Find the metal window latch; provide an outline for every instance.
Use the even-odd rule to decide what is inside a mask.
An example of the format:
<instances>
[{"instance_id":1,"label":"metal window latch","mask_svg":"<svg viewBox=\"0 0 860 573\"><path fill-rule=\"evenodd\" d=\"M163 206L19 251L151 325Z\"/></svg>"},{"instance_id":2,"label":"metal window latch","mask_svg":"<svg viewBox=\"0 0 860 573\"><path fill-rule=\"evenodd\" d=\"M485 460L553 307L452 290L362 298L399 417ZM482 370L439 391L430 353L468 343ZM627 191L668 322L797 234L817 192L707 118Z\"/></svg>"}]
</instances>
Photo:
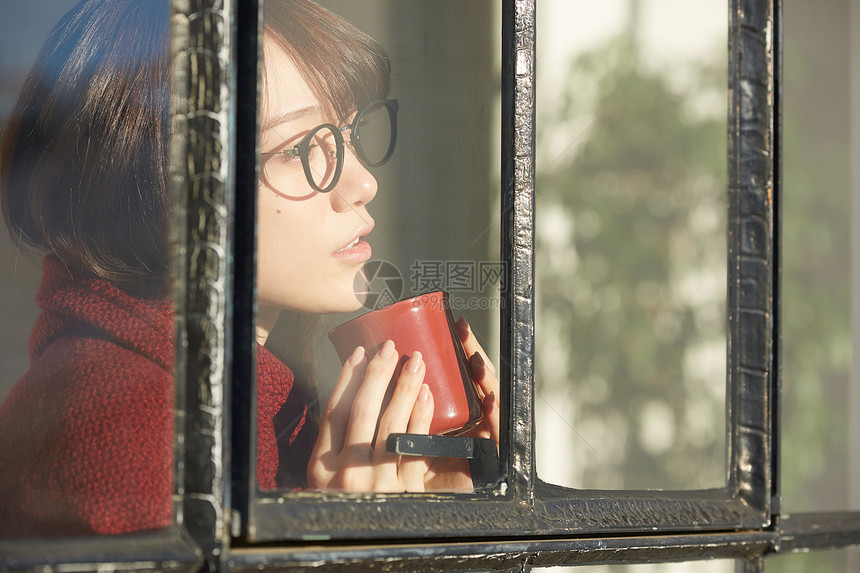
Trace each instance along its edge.
<instances>
[{"instance_id":1,"label":"metal window latch","mask_svg":"<svg viewBox=\"0 0 860 573\"><path fill-rule=\"evenodd\" d=\"M468 459L472 481L475 490L484 490L494 486L498 483L500 477L498 451L495 441L491 439L468 437L460 437L399 433L393 433L388 436L385 449L390 453L402 455L456 458Z\"/></svg>"}]
</instances>

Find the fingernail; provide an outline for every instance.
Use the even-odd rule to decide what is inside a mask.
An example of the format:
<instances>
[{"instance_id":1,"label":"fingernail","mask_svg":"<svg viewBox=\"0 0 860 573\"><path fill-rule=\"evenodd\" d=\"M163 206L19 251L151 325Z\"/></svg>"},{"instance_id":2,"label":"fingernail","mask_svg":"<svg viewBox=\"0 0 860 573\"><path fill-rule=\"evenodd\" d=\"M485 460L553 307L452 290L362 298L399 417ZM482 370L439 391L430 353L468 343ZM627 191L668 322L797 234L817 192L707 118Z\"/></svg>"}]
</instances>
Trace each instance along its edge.
<instances>
[{"instance_id":1,"label":"fingernail","mask_svg":"<svg viewBox=\"0 0 860 573\"><path fill-rule=\"evenodd\" d=\"M465 318L466 317L461 316L456 323L457 332L461 342L465 342L467 340L469 333L469 325Z\"/></svg>"},{"instance_id":2,"label":"fingernail","mask_svg":"<svg viewBox=\"0 0 860 573\"><path fill-rule=\"evenodd\" d=\"M419 395L419 400L421 403L425 403L429 400L430 396L430 390L428 384L422 384L422 386Z\"/></svg>"},{"instance_id":3,"label":"fingernail","mask_svg":"<svg viewBox=\"0 0 860 573\"><path fill-rule=\"evenodd\" d=\"M419 351L415 351L409 361L406 367L408 371L412 373L416 373L420 370L423 360L421 353Z\"/></svg>"},{"instance_id":4,"label":"fingernail","mask_svg":"<svg viewBox=\"0 0 860 573\"><path fill-rule=\"evenodd\" d=\"M359 364L365 355L365 349L361 346L357 346L351 356L348 359L348 364L352 366Z\"/></svg>"},{"instance_id":5,"label":"fingernail","mask_svg":"<svg viewBox=\"0 0 860 573\"><path fill-rule=\"evenodd\" d=\"M495 396L493 392L492 392L485 396L483 401L485 410L490 410L494 407L495 403Z\"/></svg>"},{"instance_id":6,"label":"fingernail","mask_svg":"<svg viewBox=\"0 0 860 573\"><path fill-rule=\"evenodd\" d=\"M378 352L379 356L385 359L392 359L395 355L395 346L393 340L387 340Z\"/></svg>"},{"instance_id":7,"label":"fingernail","mask_svg":"<svg viewBox=\"0 0 860 573\"><path fill-rule=\"evenodd\" d=\"M469 364L472 376L475 381L483 379L485 371L485 364L481 355L476 351L469 359Z\"/></svg>"}]
</instances>

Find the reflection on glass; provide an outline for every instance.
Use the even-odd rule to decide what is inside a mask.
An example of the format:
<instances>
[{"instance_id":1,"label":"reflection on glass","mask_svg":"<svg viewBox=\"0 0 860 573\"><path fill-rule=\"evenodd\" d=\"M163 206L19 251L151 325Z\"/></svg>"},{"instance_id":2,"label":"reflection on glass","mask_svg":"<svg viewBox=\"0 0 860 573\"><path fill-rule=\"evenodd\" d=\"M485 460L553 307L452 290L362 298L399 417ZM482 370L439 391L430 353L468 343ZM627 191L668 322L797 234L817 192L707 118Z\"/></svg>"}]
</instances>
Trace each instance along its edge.
<instances>
[{"instance_id":1,"label":"reflection on glass","mask_svg":"<svg viewBox=\"0 0 860 573\"><path fill-rule=\"evenodd\" d=\"M269 0L266 4L260 120L261 177L258 198L257 302L258 484L262 490L410 491L474 489L478 476L472 475L465 459L392 454L387 439L393 433L462 435L487 439L495 455L498 441L498 317L502 273L499 261L499 68L500 2L324 1L325 10L310 2ZM349 319L370 312L347 325L328 332Z\"/></svg>"},{"instance_id":2,"label":"reflection on glass","mask_svg":"<svg viewBox=\"0 0 860 573\"><path fill-rule=\"evenodd\" d=\"M546 481L579 488L684 489L724 485L725 442L726 136L726 2L692 3L624 0L587 7L584 3L546 2L538 13L538 108L536 242L536 409L538 474Z\"/></svg>"},{"instance_id":3,"label":"reflection on glass","mask_svg":"<svg viewBox=\"0 0 860 573\"><path fill-rule=\"evenodd\" d=\"M860 178L855 178L852 198L852 160L857 157L857 138L852 139L846 117L856 116L860 103L850 84L858 72L848 51L860 29L848 27L850 3L839 3L824 12L799 3L785 4L785 25L793 30L784 47L783 169L782 294L782 424L781 483L786 512L860 509L860 425L856 424L860 410L860 395L852 364L852 312L858 316L856 284L852 292L852 274L858 270L857 231L857 194Z\"/></svg>"},{"instance_id":4,"label":"reflection on glass","mask_svg":"<svg viewBox=\"0 0 860 573\"><path fill-rule=\"evenodd\" d=\"M168 290L166 138L169 130L168 2L134 3L106 0L99 2L54 2L52 8L71 11L48 37L49 28L63 12L46 15L41 4L19 3L5 5L1 27L3 86L13 86L2 98L4 129L0 146L0 198L9 235L3 238L3 351L17 355L10 362L4 359L0 419L0 537L111 534L164 527L172 522L173 382L173 312ZM32 39L46 43L38 57ZM36 281L18 283L32 275Z\"/></svg>"}]
</instances>

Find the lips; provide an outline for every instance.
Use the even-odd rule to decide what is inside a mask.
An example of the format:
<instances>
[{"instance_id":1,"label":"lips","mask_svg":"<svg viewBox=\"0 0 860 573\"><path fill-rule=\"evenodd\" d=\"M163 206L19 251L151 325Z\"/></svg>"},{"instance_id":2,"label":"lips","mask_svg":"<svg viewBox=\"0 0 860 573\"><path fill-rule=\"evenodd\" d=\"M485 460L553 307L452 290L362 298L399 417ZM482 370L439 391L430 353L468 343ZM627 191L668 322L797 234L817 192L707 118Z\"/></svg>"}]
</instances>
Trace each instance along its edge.
<instances>
[{"instance_id":1,"label":"lips","mask_svg":"<svg viewBox=\"0 0 860 573\"><path fill-rule=\"evenodd\" d=\"M339 250L343 251L351 248L357 245L361 239L360 237L357 237L354 241L345 247Z\"/></svg>"},{"instance_id":2,"label":"lips","mask_svg":"<svg viewBox=\"0 0 860 573\"><path fill-rule=\"evenodd\" d=\"M354 248L359 245L363 237L367 236L372 230L373 226L363 226L353 237L350 242L335 252L339 253L344 252Z\"/></svg>"},{"instance_id":3,"label":"lips","mask_svg":"<svg viewBox=\"0 0 860 573\"><path fill-rule=\"evenodd\" d=\"M366 241L362 239L371 232L373 226L366 226L359 230L352 240L337 251L333 253L334 258L351 263L362 263L370 259L372 252L370 244Z\"/></svg>"}]
</instances>

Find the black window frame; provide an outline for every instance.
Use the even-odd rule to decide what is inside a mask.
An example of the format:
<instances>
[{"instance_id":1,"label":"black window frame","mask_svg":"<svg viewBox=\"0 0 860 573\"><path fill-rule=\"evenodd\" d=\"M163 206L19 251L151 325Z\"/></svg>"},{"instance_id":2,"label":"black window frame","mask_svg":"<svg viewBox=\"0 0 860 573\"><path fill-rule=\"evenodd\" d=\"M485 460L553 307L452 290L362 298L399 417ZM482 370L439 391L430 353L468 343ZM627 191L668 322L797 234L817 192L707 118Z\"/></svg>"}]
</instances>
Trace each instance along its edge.
<instances>
[{"instance_id":1,"label":"black window frame","mask_svg":"<svg viewBox=\"0 0 860 573\"><path fill-rule=\"evenodd\" d=\"M259 504L253 494L254 445L251 434L254 398L248 379L255 366L252 349L255 206L234 198L256 188L257 135L236 125L257 125L261 25L259 0L173 0L174 128L169 186L177 210L174 242L177 302L176 445L173 525L158 532L83 539L0 541L0 569L26 570L63 565L82 570L109 567L140 570L267 570L297 568L346 571L385 566L388 570L522 570L541 565L653 562L735 557L744 571L761 571L765 554L860 544L860 511L779 515L780 213L781 0L730 0L729 27L728 329L728 478L725 488L687 491L594 491L569 489L542 482L536 475L534 457L534 244L535 0L503 0L502 169L502 255L509 287L503 319L501 376L506 417L501 449L507 488L494 494L363 495L301 494L272 495Z\"/></svg>"},{"instance_id":2,"label":"black window frame","mask_svg":"<svg viewBox=\"0 0 860 573\"><path fill-rule=\"evenodd\" d=\"M503 267L509 271L502 314L501 347L502 404L508 430L500 448L506 487L492 493L393 495L294 493L260 494L251 486L233 496L248 503L240 508L246 542L299 541L303 539L352 539L535 535L589 534L754 529L769 526L771 505L770 470L772 447L768 440L771 418L769 407L773 347L772 244L773 203L768 199L773 180L772 105L768 78L773 66L772 47L764 41L773 22L763 4L737 5L732 25L733 56L729 63L737 89L730 111L728 261L728 377L729 449L727 486L719 489L680 491L593 491L565 488L542 482L536 475L534 459L533 381L534 309L534 257L535 3L503 1L502 60L502 215L504 222L500 250ZM240 475L251 477L240 484L255 484L253 449L242 446L256 441L237 431L233 449ZM236 420L255 420L254 397L246 392L234 403ZM244 324L233 351L237 357L252 344L249 324ZM235 386L243 386L250 370L234 371ZM253 244L236 254L236 260L251 260ZM248 61L250 75L259 83L256 60ZM240 188L253 189L256 178L236 183ZM253 220L247 220L248 230L238 233L250 237ZM250 271L241 282L254 283ZM240 163L253 164L250 153ZM258 120L245 116L246 126Z\"/></svg>"}]
</instances>

